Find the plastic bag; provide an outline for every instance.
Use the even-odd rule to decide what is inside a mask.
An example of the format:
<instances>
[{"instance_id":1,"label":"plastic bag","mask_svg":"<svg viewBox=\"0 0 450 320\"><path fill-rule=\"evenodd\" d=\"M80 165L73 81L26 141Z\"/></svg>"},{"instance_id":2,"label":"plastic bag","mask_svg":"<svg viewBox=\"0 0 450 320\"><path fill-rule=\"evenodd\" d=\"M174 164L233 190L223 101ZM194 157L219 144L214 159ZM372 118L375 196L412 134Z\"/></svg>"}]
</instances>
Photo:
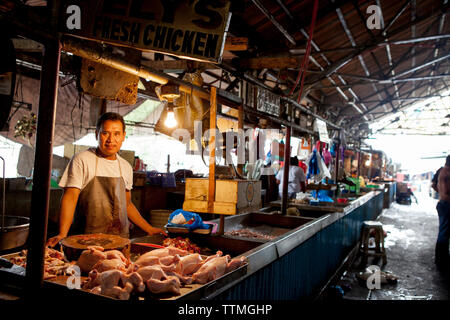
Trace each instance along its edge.
<instances>
[{"instance_id":1,"label":"plastic bag","mask_svg":"<svg viewBox=\"0 0 450 320\"><path fill-rule=\"evenodd\" d=\"M316 175L319 174L319 169L317 161L317 152L315 149L310 156L307 161L308 165L308 172L307 177L308 179L311 178Z\"/></svg>"},{"instance_id":2,"label":"plastic bag","mask_svg":"<svg viewBox=\"0 0 450 320\"><path fill-rule=\"evenodd\" d=\"M308 173L307 177L308 179L312 178L315 182L319 182L323 180L325 178L331 178L331 175L322 158L319 153L318 154L316 150L314 150L309 160Z\"/></svg>"},{"instance_id":3,"label":"plastic bag","mask_svg":"<svg viewBox=\"0 0 450 320\"><path fill-rule=\"evenodd\" d=\"M327 166L332 162L332 158L331 154L328 150L324 148L322 152L322 155L326 166Z\"/></svg>"},{"instance_id":4,"label":"plastic bag","mask_svg":"<svg viewBox=\"0 0 450 320\"><path fill-rule=\"evenodd\" d=\"M319 180L315 179L316 181L320 181L325 178L331 178L331 175L324 161L320 155L317 156L318 160L317 161L320 172L317 178L321 178Z\"/></svg>"},{"instance_id":5,"label":"plastic bag","mask_svg":"<svg viewBox=\"0 0 450 320\"><path fill-rule=\"evenodd\" d=\"M321 202L328 202L332 203L334 202L332 198L328 195L327 190L319 190L318 193L316 191L312 191L312 195L313 197L318 199Z\"/></svg>"},{"instance_id":6,"label":"plastic bag","mask_svg":"<svg viewBox=\"0 0 450 320\"><path fill-rule=\"evenodd\" d=\"M170 214L167 225L169 227L179 227L188 228L189 230L200 229L207 229L211 228L211 225L210 225L203 223L202 219L198 214L191 212L185 211L181 209L177 209ZM181 224L172 223L172 219L173 219L177 216L178 216L176 220L177 221L179 221L179 214L183 215L186 222L187 223Z\"/></svg>"}]
</instances>

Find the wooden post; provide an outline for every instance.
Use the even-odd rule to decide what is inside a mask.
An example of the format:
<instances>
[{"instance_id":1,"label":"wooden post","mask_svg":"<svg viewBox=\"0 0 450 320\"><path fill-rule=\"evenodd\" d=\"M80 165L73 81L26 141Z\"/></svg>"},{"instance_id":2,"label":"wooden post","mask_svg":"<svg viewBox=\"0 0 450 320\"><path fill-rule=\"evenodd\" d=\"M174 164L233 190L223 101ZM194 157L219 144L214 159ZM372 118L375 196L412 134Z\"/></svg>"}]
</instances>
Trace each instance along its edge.
<instances>
[{"instance_id":1,"label":"wooden post","mask_svg":"<svg viewBox=\"0 0 450 320\"><path fill-rule=\"evenodd\" d=\"M286 130L285 144L284 157L283 181L282 190L281 213L282 215L286 215L287 208L288 186L289 171L290 159L290 145L291 131L291 127L287 125Z\"/></svg>"},{"instance_id":2,"label":"wooden post","mask_svg":"<svg viewBox=\"0 0 450 320\"><path fill-rule=\"evenodd\" d=\"M244 123L243 125L244 119L244 114L243 105L239 105L238 110L238 136L244 129ZM240 175L243 175L243 168L245 159L242 159L242 156L240 152L238 152L238 158L237 156L238 161L237 170ZM238 143L240 142L238 137ZM241 143L244 143L242 140ZM244 152L244 156L245 158L245 154Z\"/></svg>"},{"instance_id":3,"label":"wooden post","mask_svg":"<svg viewBox=\"0 0 450 320\"><path fill-rule=\"evenodd\" d=\"M59 41L45 44L45 49L42 67L36 139L36 153L34 165L33 187L31 197L30 225L27 243L28 247L26 271L26 284L27 288L26 292L27 298L35 298L37 293L42 289L43 283L45 246L47 237L47 229L49 206L53 145L58 89L60 57L61 47Z\"/></svg>"},{"instance_id":4,"label":"wooden post","mask_svg":"<svg viewBox=\"0 0 450 320\"><path fill-rule=\"evenodd\" d=\"M210 126L209 149L209 175L208 200L208 213L214 213L215 189L215 152L216 142L215 138L216 128L216 117L217 109L216 98L217 92L215 87L211 87L210 106ZM219 234L223 234L224 230L224 219L222 214L220 217Z\"/></svg>"}]
</instances>

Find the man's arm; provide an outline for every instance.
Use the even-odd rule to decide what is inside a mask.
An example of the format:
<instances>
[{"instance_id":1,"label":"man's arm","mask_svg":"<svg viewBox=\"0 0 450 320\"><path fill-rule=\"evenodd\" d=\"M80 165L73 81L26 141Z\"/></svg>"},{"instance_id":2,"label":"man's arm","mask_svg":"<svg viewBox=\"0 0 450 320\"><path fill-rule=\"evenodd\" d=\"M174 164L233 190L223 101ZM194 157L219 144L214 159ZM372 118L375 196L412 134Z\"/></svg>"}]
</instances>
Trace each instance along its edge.
<instances>
[{"instance_id":1,"label":"man's arm","mask_svg":"<svg viewBox=\"0 0 450 320\"><path fill-rule=\"evenodd\" d=\"M440 169L438 169L432 179L432 183L431 187L438 193L439 193L437 186L439 174L442 169L441 167Z\"/></svg>"},{"instance_id":2,"label":"man's arm","mask_svg":"<svg viewBox=\"0 0 450 320\"><path fill-rule=\"evenodd\" d=\"M167 236L166 232L163 230L159 228L152 227L141 215L137 209L134 205L131 200L131 193L128 189L126 192L127 209L127 213L128 217L132 222L150 235L156 234L160 233Z\"/></svg>"},{"instance_id":3,"label":"man's arm","mask_svg":"<svg viewBox=\"0 0 450 320\"><path fill-rule=\"evenodd\" d=\"M61 204L59 214L59 234L56 236L51 238L47 241L47 245L51 247L55 246L60 240L66 237L68 233L73 220L74 213L79 196L81 190L77 188L65 188L61 201Z\"/></svg>"},{"instance_id":4,"label":"man's arm","mask_svg":"<svg viewBox=\"0 0 450 320\"><path fill-rule=\"evenodd\" d=\"M306 191L306 182L304 181L300 181L300 187L302 192L305 193Z\"/></svg>"},{"instance_id":5,"label":"man's arm","mask_svg":"<svg viewBox=\"0 0 450 320\"><path fill-rule=\"evenodd\" d=\"M298 173L298 179L300 186L301 192L305 193L306 191L306 177L304 173L302 168L299 168Z\"/></svg>"}]
</instances>

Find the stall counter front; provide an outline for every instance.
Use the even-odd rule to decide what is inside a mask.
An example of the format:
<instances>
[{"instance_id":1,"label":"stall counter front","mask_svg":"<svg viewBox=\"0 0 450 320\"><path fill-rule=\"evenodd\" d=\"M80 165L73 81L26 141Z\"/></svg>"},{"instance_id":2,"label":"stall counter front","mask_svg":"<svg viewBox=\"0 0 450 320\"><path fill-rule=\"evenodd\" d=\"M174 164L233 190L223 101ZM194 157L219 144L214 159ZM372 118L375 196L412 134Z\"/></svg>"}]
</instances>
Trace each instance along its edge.
<instances>
[{"instance_id":1,"label":"stall counter front","mask_svg":"<svg viewBox=\"0 0 450 320\"><path fill-rule=\"evenodd\" d=\"M264 245L256 248L246 253L249 263L246 275L225 287L208 296L209 299L226 300L285 300L310 299L319 293L332 277L346 257L357 244L360 238L363 221L370 220L375 220L382 211L383 203L383 193L379 191L373 191L355 200L341 212L336 212L327 214L295 229Z\"/></svg>"},{"instance_id":2,"label":"stall counter front","mask_svg":"<svg viewBox=\"0 0 450 320\"><path fill-rule=\"evenodd\" d=\"M283 226L283 217L279 217L279 226L274 228L276 236L269 241L245 241L209 236L219 249L232 242L240 245L230 246L236 249L233 256L245 256L247 264L231 273L202 285L194 287L190 290L184 291L182 295L170 299L191 300L205 299L210 300L282 300L309 299L316 296L338 269L341 264L359 241L363 220L374 220L381 213L383 204L383 193L379 191L373 191L354 200L340 212L331 212L317 218L306 218L298 217L298 226L290 229ZM57 292L92 299L103 297L78 290L69 290L64 286L44 281L44 287L49 295ZM225 232L227 224L232 225L230 221L234 219L235 223L242 224L250 214L232 216L225 218ZM255 217L259 219L274 219L273 215L254 213ZM12 281L21 288L24 280L17 276L17 281ZM4 272L0 272L0 278L6 279L2 276Z\"/></svg>"}]
</instances>

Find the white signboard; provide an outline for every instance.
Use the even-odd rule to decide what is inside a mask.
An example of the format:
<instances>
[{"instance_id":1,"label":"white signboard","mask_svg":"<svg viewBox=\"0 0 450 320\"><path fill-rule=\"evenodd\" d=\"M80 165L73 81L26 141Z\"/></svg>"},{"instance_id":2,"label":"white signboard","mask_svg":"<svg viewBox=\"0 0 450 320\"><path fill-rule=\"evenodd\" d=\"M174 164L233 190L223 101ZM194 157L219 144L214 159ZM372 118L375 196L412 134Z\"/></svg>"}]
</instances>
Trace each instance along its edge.
<instances>
[{"instance_id":1,"label":"white signboard","mask_svg":"<svg viewBox=\"0 0 450 320\"><path fill-rule=\"evenodd\" d=\"M319 137L320 141L327 143L330 143L330 140L328 135L326 123L324 121L317 119L316 118L314 125L314 131L318 131L319 133Z\"/></svg>"}]
</instances>

